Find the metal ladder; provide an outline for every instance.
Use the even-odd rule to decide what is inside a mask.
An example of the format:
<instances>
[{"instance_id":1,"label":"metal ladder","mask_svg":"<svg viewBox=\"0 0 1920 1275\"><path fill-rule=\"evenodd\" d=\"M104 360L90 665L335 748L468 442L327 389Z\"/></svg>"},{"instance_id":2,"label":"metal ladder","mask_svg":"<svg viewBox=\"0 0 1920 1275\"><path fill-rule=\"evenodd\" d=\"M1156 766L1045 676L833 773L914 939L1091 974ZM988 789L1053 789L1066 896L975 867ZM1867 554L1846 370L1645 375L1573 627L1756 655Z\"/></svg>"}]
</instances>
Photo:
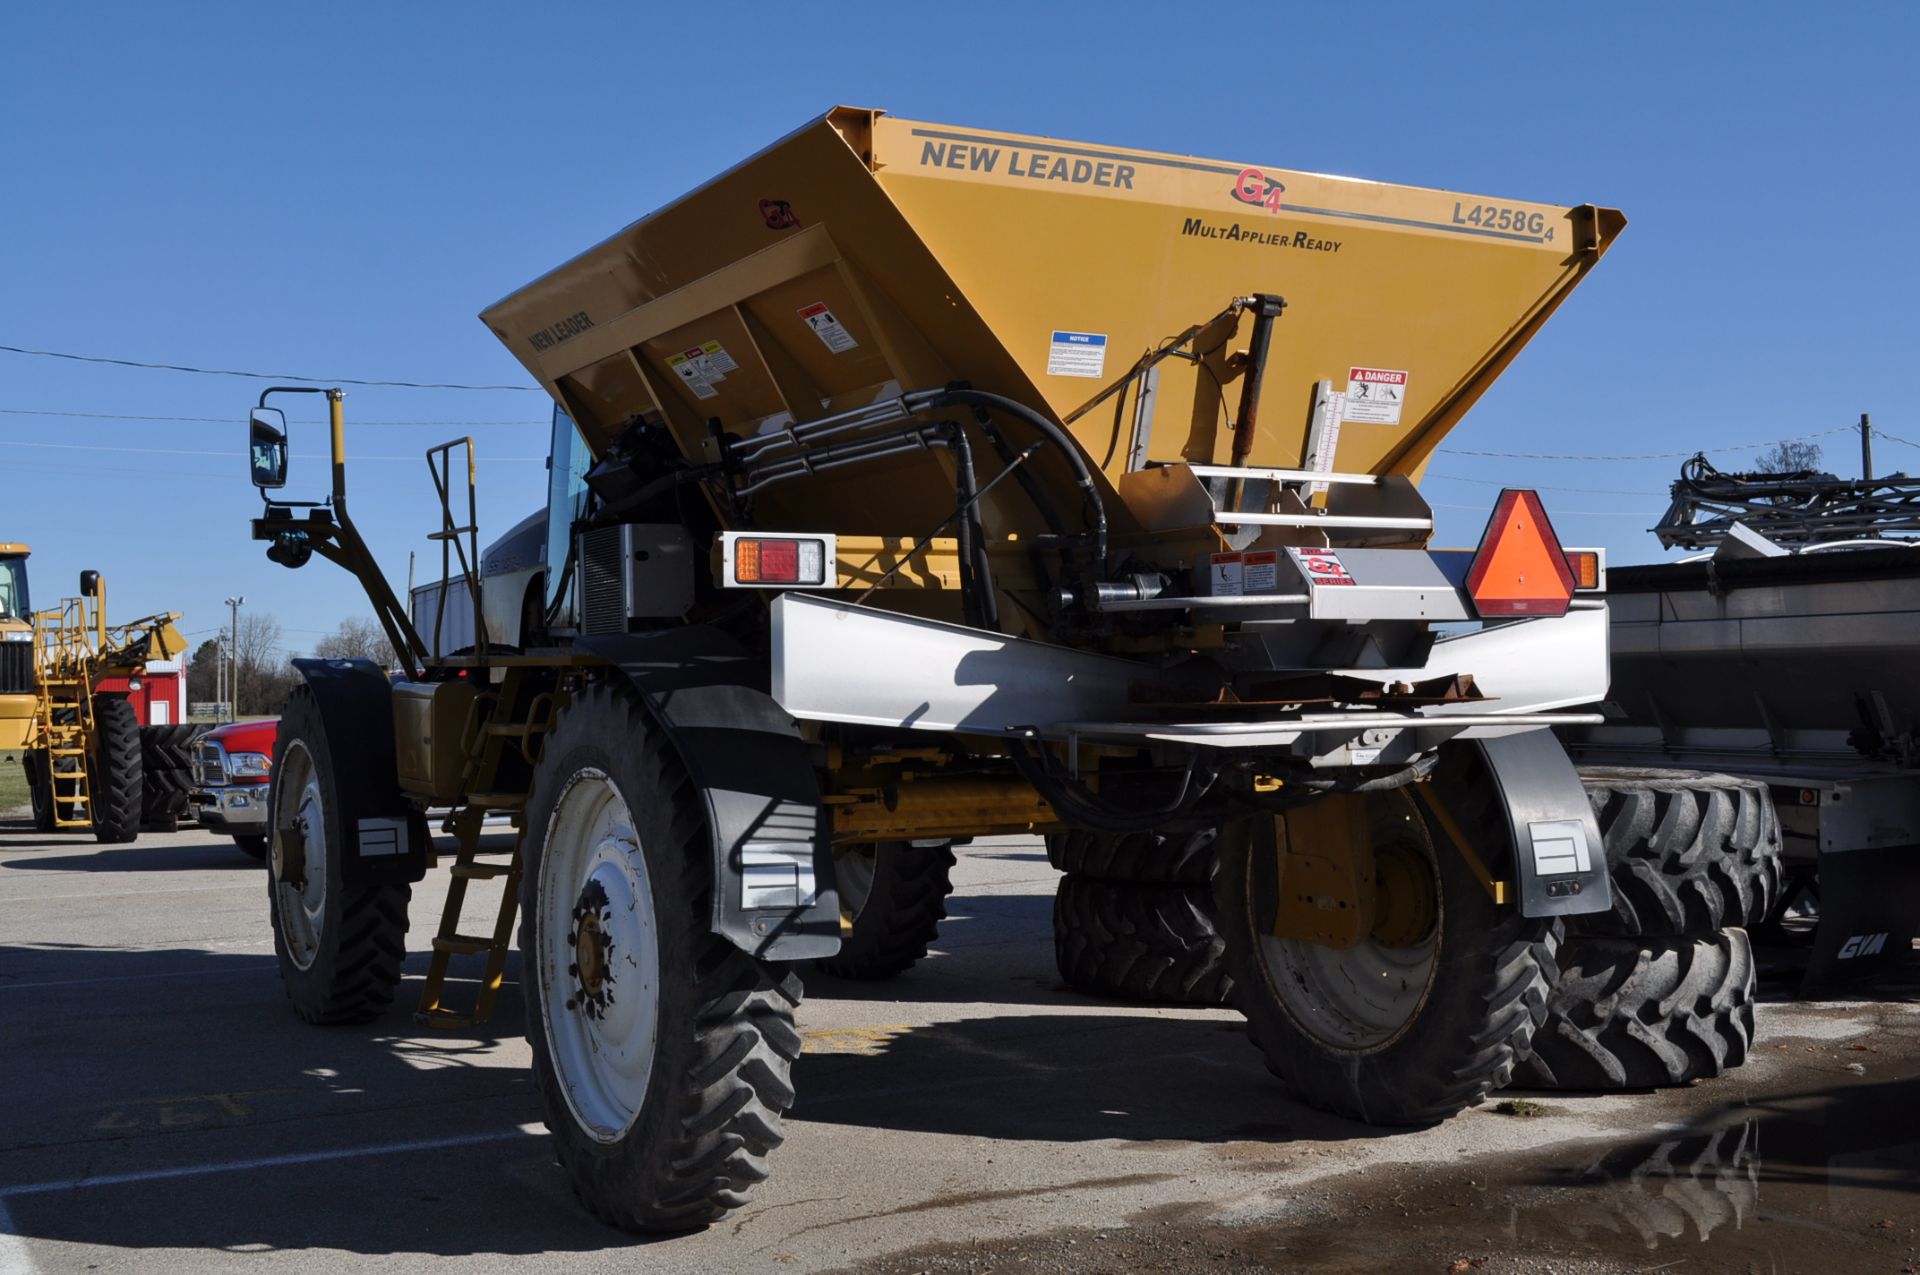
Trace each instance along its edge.
<instances>
[{"instance_id":1,"label":"metal ladder","mask_svg":"<svg viewBox=\"0 0 1920 1275\"><path fill-rule=\"evenodd\" d=\"M90 779L86 743L92 732L91 703L83 680L67 677L42 679L40 737L46 741L54 827L59 828L87 828L92 826ZM72 721L62 721L62 708L71 709Z\"/></svg>"},{"instance_id":2,"label":"metal ladder","mask_svg":"<svg viewBox=\"0 0 1920 1275\"><path fill-rule=\"evenodd\" d=\"M414 1020L434 1030L472 1027L489 1020L502 983L519 902L526 793L501 790L501 771L510 747L517 747L529 766L536 762L541 737L553 727L555 699L551 692L539 691L528 699L522 721L500 720L501 708L516 705L524 688L524 670L509 666L501 684L476 693L473 710L478 726L468 731L471 743L462 790L468 794L465 803L448 816L442 827L456 838L458 847L450 871L450 883ZM474 1006L466 1013L443 1004L450 961L457 955L486 955ZM460 930L470 881L503 880L503 890L488 935L469 935ZM480 843L485 817L492 812L506 812L517 832L512 850L506 860L484 859Z\"/></svg>"}]
</instances>

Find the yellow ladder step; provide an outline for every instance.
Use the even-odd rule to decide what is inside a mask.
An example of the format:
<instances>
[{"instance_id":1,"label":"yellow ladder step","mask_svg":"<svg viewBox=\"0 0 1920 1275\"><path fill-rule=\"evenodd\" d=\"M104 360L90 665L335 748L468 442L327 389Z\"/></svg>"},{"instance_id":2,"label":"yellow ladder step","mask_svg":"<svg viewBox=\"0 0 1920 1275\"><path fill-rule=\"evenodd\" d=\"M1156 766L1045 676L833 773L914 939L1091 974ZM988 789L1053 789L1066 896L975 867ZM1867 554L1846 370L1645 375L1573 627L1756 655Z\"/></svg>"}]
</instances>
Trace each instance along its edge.
<instances>
[{"instance_id":1,"label":"yellow ladder step","mask_svg":"<svg viewBox=\"0 0 1920 1275\"><path fill-rule=\"evenodd\" d=\"M510 863L470 863L456 862L450 869L451 877L473 880L496 879L510 875L514 870L514 865Z\"/></svg>"},{"instance_id":2,"label":"yellow ladder step","mask_svg":"<svg viewBox=\"0 0 1920 1275\"><path fill-rule=\"evenodd\" d=\"M466 805L489 809L519 809L525 804L526 794L498 792L468 794Z\"/></svg>"},{"instance_id":3,"label":"yellow ladder step","mask_svg":"<svg viewBox=\"0 0 1920 1275\"><path fill-rule=\"evenodd\" d=\"M433 951L451 954L479 954L489 952L495 945L492 939L460 935L448 935L434 936L431 947Z\"/></svg>"}]
</instances>

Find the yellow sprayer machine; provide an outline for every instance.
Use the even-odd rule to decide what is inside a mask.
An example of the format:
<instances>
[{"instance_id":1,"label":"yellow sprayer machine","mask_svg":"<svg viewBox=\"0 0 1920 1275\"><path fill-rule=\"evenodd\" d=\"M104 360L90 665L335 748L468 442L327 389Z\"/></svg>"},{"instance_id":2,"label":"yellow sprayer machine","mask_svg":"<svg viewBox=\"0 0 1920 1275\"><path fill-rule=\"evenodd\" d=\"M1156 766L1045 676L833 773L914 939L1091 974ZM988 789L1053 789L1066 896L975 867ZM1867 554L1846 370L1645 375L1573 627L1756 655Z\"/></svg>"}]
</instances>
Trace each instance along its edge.
<instances>
[{"instance_id":1,"label":"yellow sprayer machine","mask_svg":"<svg viewBox=\"0 0 1920 1275\"><path fill-rule=\"evenodd\" d=\"M435 859L423 812L444 805L458 848L420 1010L427 1023L465 1024L488 1011L518 914L528 1037L560 1164L595 1214L633 1230L698 1226L743 1203L777 1143L792 1091L801 967L884 977L920 956L943 890L926 888L956 839L1031 830L1167 846L1215 830L1221 924L1253 1043L1305 1100L1380 1125L1443 1120L1505 1082L1543 1016L1563 917L1609 907L1606 861L1582 784L1551 732L1605 693L1607 620L1598 554L1562 549L1534 492L1502 492L1479 546L1438 550L1417 481L1435 448L1607 250L1625 223L1616 211L1490 198L907 120L838 108L493 305L482 318L557 403L544 543L514 549L536 573L480 571L469 439L429 452L449 554L478 636L519 615L518 632L451 653L431 649L379 573L348 515L341 393L330 390L331 498L286 502L287 421L263 393L248 440L270 558L295 567L317 552L359 573L407 671L396 683L365 661L307 661L281 724L272 795L272 913L283 979L299 1014L318 1022L362 1020L390 1004L401 969L409 889ZM448 959L485 956L478 1007L442 1005ZM493 878L505 892L482 926L460 923L469 883ZM511 854L484 853L479 821L496 811L519 829Z\"/></svg>"},{"instance_id":2,"label":"yellow sprayer machine","mask_svg":"<svg viewBox=\"0 0 1920 1275\"><path fill-rule=\"evenodd\" d=\"M36 697L33 673L32 616L27 567L30 548L24 543L0 541L0 752L23 749L33 720Z\"/></svg>"},{"instance_id":3,"label":"yellow sprayer machine","mask_svg":"<svg viewBox=\"0 0 1920 1275\"><path fill-rule=\"evenodd\" d=\"M32 613L32 710L22 744L37 830L90 830L101 843L124 843L137 839L148 804L143 728L126 697L101 691L104 679L139 677L149 661L173 659L187 646L174 624L178 613L153 615L122 625L106 625L104 582L96 571L84 571L80 579L80 596L64 599L58 607Z\"/></svg>"}]
</instances>

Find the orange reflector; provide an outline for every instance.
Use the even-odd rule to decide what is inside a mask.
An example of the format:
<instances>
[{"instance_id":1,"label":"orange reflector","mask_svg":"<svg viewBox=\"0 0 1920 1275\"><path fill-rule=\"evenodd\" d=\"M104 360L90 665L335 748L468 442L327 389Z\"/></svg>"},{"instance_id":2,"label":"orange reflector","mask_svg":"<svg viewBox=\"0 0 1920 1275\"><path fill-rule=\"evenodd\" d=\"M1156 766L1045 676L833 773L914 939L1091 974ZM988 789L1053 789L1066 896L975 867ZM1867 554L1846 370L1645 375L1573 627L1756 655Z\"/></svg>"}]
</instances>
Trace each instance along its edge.
<instances>
[{"instance_id":1,"label":"orange reflector","mask_svg":"<svg viewBox=\"0 0 1920 1275\"><path fill-rule=\"evenodd\" d=\"M1566 558L1575 578L1577 590L1592 590L1599 588L1599 552L1589 550L1581 551L1577 550L1566 553Z\"/></svg>"},{"instance_id":2,"label":"orange reflector","mask_svg":"<svg viewBox=\"0 0 1920 1275\"><path fill-rule=\"evenodd\" d=\"M1469 571L1466 587L1481 617L1556 616L1565 614L1576 587L1575 577L1535 491L1508 488L1502 492Z\"/></svg>"}]
</instances>

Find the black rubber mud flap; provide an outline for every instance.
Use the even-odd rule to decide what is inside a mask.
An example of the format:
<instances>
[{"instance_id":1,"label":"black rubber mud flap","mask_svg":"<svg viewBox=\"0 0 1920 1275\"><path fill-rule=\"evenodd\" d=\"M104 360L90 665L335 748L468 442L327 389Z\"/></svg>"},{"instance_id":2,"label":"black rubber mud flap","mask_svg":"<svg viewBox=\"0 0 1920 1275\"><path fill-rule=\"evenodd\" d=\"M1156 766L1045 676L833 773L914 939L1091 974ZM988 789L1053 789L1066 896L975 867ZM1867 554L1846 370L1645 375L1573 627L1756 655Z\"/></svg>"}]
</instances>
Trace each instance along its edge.
<instances>
[{"instance_id":1,"label":"black rubber mud flap","mask_svg":"<svg viewBox=\"0 0 1920 1275\"><path fill-rule=\"evenodd\" d=\"M343 845L342 878L349 885L412 883L424 879L430 846L420 832L420 815L398 788L391 681L373 661L302 658L291 661L312 691L323 722L342 814Z\"/></svg>"},{"instance_id":2,"label":"black rubber mud flap","mask_svg":"<svg viewBox=\"0 0 1920 1275\"><path fill-rule=\"evenodd\" d=\"M1911 958L1912 943L1920 924L1920 847L1900 846L1821 853L1817 861L1820 916L1811 957L1801 990L1803 995L1831 987L1863 982L1894 971Z\"/></svg>"},{"instance_id":3,"label":"black rubber mud flap","mask_svg":"<svg viewBox=\"0 0 1920 1275\"><path fill-rule=\"evenodd\" d=\"M1497 783L1512 831L1521 912L1529 918L1581 915L1609 911L1613 905L1606 849L1582 782L1558 740L1545 728L1475 741Z\"/></svg>"},{"instance_id":4,"label":"black rubber mud flap","mask_svg":"<svg viewBox=\"0 0 1920 1275\"><path fill-rule=\"evenodd\" d=\"M828 829L813 761L794 721L765 690L766 669L726 634L695 625L656 633L583 637L575 644L619 666L655 714L705 798L713 845L715 875L713 931L760 959L792 961L832 957L840 949L840 912Z\"/></svg>"}]
</instances>

